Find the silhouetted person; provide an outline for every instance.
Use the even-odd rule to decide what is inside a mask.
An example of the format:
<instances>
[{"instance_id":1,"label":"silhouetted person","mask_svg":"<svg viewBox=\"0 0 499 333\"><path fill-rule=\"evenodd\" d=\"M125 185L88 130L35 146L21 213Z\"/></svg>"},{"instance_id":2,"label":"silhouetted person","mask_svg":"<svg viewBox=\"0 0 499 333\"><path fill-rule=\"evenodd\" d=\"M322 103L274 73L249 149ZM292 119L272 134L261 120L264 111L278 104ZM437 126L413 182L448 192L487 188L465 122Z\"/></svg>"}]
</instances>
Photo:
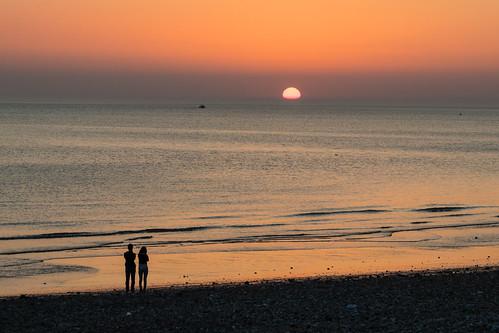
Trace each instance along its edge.
<instances>
[{"instance_id":1,"label":"silhouetted person","mask_svg":"<svg viewBox=\"0 0 499 333\"><path fill-rule=\"evenodd\" d=\"M135 259L136 255L133 251L133 245L129 243L128 247L128 251L124 253L125 263L126 286L126 290L128 293L129 289L130 279L131 277L131 291L134 292L135 282L135 276L136 270Z\"/></svg>"},{"instance_id":2,"label":"silhouetted person","mask_svg":"<svg viewBox=\"0 0 499 333\"><path fill-rule=\"evenodd\" d=\"M144 291L145 292L147 287L148 265L149 258L147 254L147 249L146 247L142 247L139 252L138 256L139 264L139 285L140 291Z\"/></svg>"}]
</instances>

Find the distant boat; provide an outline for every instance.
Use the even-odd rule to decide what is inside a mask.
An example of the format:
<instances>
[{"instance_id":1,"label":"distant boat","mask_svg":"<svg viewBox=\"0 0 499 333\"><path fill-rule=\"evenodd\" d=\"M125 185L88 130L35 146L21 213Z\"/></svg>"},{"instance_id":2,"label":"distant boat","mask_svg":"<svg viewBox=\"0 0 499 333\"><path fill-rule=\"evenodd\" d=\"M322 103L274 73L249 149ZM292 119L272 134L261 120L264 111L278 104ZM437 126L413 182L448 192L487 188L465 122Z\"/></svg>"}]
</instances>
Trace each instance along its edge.
<instances>
[{"instance_id":1,"label":"distant boat","mask_svg":"<svg viewBox=\"0 0 499 333\"><path fill-rule=\"evenodd\" d=\"M202 104L198 105L199 110L200 109L203 109L207 107L203 104Z\"/></svg>"}]
</instances>

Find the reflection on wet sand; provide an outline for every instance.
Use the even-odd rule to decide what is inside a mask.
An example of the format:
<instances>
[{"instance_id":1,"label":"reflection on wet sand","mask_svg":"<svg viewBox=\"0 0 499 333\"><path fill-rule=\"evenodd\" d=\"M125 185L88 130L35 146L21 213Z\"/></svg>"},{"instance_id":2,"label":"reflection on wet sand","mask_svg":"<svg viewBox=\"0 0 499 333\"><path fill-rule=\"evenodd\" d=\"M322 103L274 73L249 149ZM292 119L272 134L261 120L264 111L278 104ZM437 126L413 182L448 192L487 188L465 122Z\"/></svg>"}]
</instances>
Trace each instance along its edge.
<instances>
[{"instance_id":1,"label":"reflection on wet sand","mask_svg":"<svg viewBox=\"0 0 499 333\"><path fill-rule=\"evenodd\" d=\"M267 250L263 247L257 248L250 246L245 250L236 251L230 250L199 253L154 254L154 264L149 267L151 273L149 283L151 287L170 285L200 284L216 282L235 282L322 276L360 275L391 272L427 270L476 266L499 266L499 246L476 247L445 249L446 248L428 249L381 247L350 247L346 245L332 249L310 249L282 250ZM29 293L39 294L56 292L117 289L121 290L123 269L121 255L104 257L61 259L49 260L50 265L63 266L67 264L89 266L85 271L71 271L61 274L36 275L29 277L18 277L15 285L9 279L0 279L0 289L3 295L14 295Z\"/></svg>"}]
</instances>

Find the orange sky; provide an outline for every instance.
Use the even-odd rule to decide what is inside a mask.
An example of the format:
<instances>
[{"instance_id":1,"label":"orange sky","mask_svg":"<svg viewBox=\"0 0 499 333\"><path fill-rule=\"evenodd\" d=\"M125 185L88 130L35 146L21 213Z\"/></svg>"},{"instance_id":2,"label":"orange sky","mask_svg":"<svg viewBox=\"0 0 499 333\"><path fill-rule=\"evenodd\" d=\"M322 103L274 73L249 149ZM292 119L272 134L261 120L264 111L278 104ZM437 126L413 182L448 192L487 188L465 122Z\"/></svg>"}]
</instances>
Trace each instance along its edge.
<instances>
[{"instance_id":1,"label":"orange sky","mask_svg":"<svg viewBox=\"0 0 499 333\"><path fill-rule=\"evenodd\" d=\"M0 0L0 65L41 66L87 68L113 67L146 70L208 71L306 72L329 71L342 72L385 71L389 72L408 71L499 70L499 0L324 0L127 0Z\"/></svg>"}]
</instances>

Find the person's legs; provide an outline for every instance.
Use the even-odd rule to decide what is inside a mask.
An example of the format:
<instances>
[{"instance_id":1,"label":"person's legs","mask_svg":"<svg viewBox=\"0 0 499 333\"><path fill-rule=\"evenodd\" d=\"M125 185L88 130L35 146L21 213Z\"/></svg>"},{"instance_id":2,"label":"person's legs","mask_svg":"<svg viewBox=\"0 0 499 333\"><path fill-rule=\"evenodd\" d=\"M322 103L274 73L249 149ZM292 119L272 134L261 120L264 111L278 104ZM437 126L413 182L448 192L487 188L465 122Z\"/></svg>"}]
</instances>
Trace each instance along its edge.
<instances>
[{"instance_id":1,"label":"person's legs","mask_svg":"<svg viewBox=\"0 0 499 333\"><path fill-rule=\"evenodd\" d=\"M144 279L143 290L145 291L147 287L147 281L148 273L148 269L146 269L145 271L144 269L143 276L144 274Z\"/></svg>"},{"instance_id":2,"label":"person's legs","mask_svg":"<svg viewBox=\"0 0 499 333\"><path fill-rule=\"evenodd\" d=\"M143 276L144 274L143 269L142 271L139 267L139 290L141 291L143 290L142 286Z\"/></svg>"},{"instance_id":3,"label":"person's legs","mask_svg":"<svg viewBox=\"0 0 499 333\"><path fill-rule=\"evenodd\" d=\"M125 269L126 281L126 292L130 291L129 290L130 274L131 276L130 271L129 269Z\"/></svg>"},{"instance_id":4,"label":"person's legs","mask_svg":"<svg viewBox=\"0 0 499 333\"><path fill-rule=\"evenodd\" d=\"M135 282L135 276L136 272L135 267L132 269L131 270L131 292L134 292Z\"/></svg>"}]
</instances>

